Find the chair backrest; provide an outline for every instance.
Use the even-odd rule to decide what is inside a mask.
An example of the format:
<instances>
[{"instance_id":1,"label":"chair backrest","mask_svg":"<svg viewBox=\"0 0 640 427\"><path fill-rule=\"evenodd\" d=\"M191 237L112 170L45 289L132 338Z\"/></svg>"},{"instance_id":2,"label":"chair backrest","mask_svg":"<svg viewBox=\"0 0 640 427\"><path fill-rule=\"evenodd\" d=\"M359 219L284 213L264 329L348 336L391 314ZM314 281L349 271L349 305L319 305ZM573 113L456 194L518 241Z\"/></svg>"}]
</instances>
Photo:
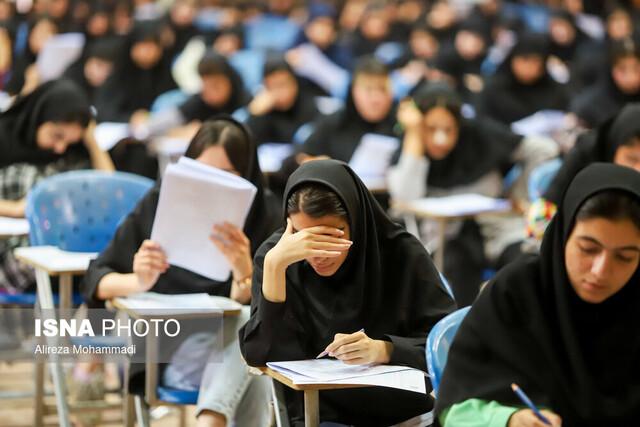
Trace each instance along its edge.
<instances>
[{"instance_id":1,"label":"chair backrest","mask_svg":"<svg viewBox=\"0 0 640 427\"><path fill-rule=\"evenodd\" d=\"M437 394L440 382L447 360L448 352L455 335L462 321L471 307L465 307L454 312L441 319L430 332L426 344L426 360L432 386L435 394Z\"/></svg>"},{"instance_id":2,"label":"chair backrest","mask_svg":"<svg viewBox=\"0 0 640 427\"><path fill-rule=\"evenodd\" d=\"M240 75L246 90L254 95L262 83L264 65L266 58L265 51L257 50L244 49L235 53L228 59L229 63Z\"/></svg>"},{"instance_id":3,"label":"chair backrest","mask_svg":"<svg viewBox=\"0 0 640 427\"><path fill-rule=\"evenodd\" d=\"M535 167L530 173L527 184L528 195L531 202L535 201L542 196L548 187L562 165L562 161L560 158L556 158L543 163Z\"/></svg>"},{"instance_id":4,"label":"chair backrest","mask_svg":"<svg viewBox=\"0 0 640 427\"><path fill-rule=\"evenodd\" d=\"M113 236L121 219L125 217L153 185L154 181L144 177L122 172L106 172L90 170L82 170L61 173L48 178L35 185L27 195L26 217L30 225L30 241L32 245L53 245L65 250L79 252L101 252Z\"/></svg>"}]
</instances>

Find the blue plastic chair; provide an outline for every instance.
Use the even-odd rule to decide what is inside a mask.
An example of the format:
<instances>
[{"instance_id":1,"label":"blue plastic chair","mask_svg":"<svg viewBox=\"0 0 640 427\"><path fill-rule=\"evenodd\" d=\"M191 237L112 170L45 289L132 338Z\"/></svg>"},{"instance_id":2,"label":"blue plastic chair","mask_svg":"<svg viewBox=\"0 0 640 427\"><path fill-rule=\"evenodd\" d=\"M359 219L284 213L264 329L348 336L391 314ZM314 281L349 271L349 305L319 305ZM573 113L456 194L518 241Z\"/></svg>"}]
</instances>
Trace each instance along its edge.
<instances>
[{"instance_id":1,"label":"blue plastic chair","mask_svg":"<svg viewBox=\"0 0 640 427\"><path fill-rule=\"evenodd\" d=\"M155 99L150 108L151 113L157 113L169 108L173 107L177 107L184 103L188 99L188 95L183 92L179 89L175 89L168 91L161 94Z\"/></svg>"},{"instance_id":2,"label":"blue plastic chair","mask_svg":"<svg viewBox=\"0 0 640 427\"><path fill-rule=\"evenodd\" d=\"M56 246L63 250L77 252L101 252L113 236L121 219L125 217L154 184L153 180L136 175L122 172L106 172L90 170L82 170L61 173L44 180L34 186L28 194L26 204L26 217L30 225L30 241L32 246L47 245Z\"/></svg>"},{"instance_id":3,"label":"blue plastic chair","mask_svg":"<svg viewBox=\"0 0 640 427\"><path fill-rule=\"evenodd\" d=\"M266 14L261 16L246 23L244 27L245 33L245 44L248 49L253 49L265 51L272 50L281 52L285 51L293 46L300 31L300 26L292 20L282 16Z\"/></svg>"},{"instance_id":4,"label":"blue plastic chair","mask_svg":"<svg viewBox=\"0 0 640 427\"><path fill-rule=\"evenodd\" d=\"M439 273L444 286L446 290L449 294L455 301L455 297L451 287L448 281L442 273L441 272Z\"/></svg>"},{"instance_id":5,"label":"blue plastic chair","mask_svg":"<svg viewBox=\"0 0 640 427\"><path fill-rule=\"evenodd\" d=\"M252 95L256 92L262 83L263 75L263 71L265 60L265 52L258 50L242 50L235 53L228 59L229 63L240 75L243 81L245 87Z\"/></svg>"},{"instance_id":6,"label":"blue plastic chair","mask_svg":"<svg viewBox=\"0 0 640 427\"><path fill-rule=\"evenodd\" d=\"M405 53L406 49L404 43L396 42L385 42L377 47L374 53L375 57L381 61L386 64L390 64L394 61L399 58Z\"/></svg>"},{"instance_id":7,"label":"blue plastic chair","mask_svg":"<svg viewBox=\"0 0 640 427\"><path fill-rule=\"evenodd\" d=\"M429 334L426 345L426 354L427 366L434 392L437 396L438 389L447 360L449 348L462 321L471 307L465 307L454 312L441 319L434 327Z\"/></svg>"},{"instance_id":8,"label":"blue plastic chair","mask_svg":"<svg viewBox=\"0 0 640 427\"><path fill-rule=\"evenodd\" d=\"M527 187L529 199L532 202L536 200L542 196L556 175L562 165L562 159L556 158L543 163L535 167L530 174L527 183Z\"/></svg>"}]
</instances>

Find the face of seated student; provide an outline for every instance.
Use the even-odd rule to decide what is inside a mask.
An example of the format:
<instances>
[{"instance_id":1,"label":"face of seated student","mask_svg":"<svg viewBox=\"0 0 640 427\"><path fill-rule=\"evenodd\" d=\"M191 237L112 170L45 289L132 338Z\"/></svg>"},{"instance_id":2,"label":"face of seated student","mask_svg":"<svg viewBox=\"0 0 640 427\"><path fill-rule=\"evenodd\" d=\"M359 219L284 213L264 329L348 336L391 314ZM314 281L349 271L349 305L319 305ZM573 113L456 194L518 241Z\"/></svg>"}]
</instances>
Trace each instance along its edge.
<instances>
[{"instance_id":1,"label":"face of seated student","mask_svg":"<svg viewBox=\"0 0 640 427\"><path fill-rule=\"evenodd\" d=\"M434 59L439 49L439 44L437 39L430 33L424 30L415 30L411 32L410 41L410 46L413 53L416 57L429 60Z\"/></svg>"},{"instance_id":2,"label":"face of seated student","mask_svg":"<svg viewBox=\"0 0 640 427\"><path fill-rule=\"evenodd\" d=\"M624 93L630 95L637 94L640 90L640 58L633 56L628 56L617 60L612 69L612 77L617 87Z\"/></svg>"},{"instance_id":3,"label":"face of seated student","mask_svg":"<svg viewBox=\"0 0 640 427\"><path fill-rule=\"evenodd\" d=\"M215 75L201 76L201 79L203 84L202 91L200 96L204 102L213 107L223 107L229 100L232 93L232 85L230 80L225 74L213 74Z\"/></svg>"},{"instance_id":4,"label":"face of seated student","mask_svg":"<svg viewBox=\"0 0 640 427\"><path fill-rule=\"evenodd\" d=\"M85 63L84 70L85 78L92 87L100 87L104 83L111 73L113 68L113 62L97 57L89 57Z\"/></svg>"},{"instance_id":5,"label":"face of seated student","mask_svg":"<svg viewBox=\"0 0 640 427\"><path fill-rule=\"evenodd\" d=\"M31 50L35 54L39 53L42 48L49 38L58 33L58 30L55 24L51 21L47 19L43 19L37 22L29 34L28 39L28 43Z\"/></svg>"},{"instance_id":6,"label":"face of seated student","mask_svg":"<svg viewBox=\"0 0 640 427\"><path fill-rule=\"evenodd\" d=\"M342 218L332 215L326 215L320 218L313 218L302 212L289 215L294 231L295 232L317 226L326 226L336 228L344 231L343 239L350 240L350 229L348 223ZM317 257L307 258L306 260L312 267L318 275L325 277L329 277L336 273L346 259L349 251L345 250L337 257Z\"/></svg>"},{"instance_id":7,"label":"face of seated student","mask_svg":"<svg viewBox=\"0 0 640 427\"><path fill-rule=\"evenodd\" d=\"M548 29L549 34L553 42L561 46L567 46L571 45L574 41L576 36L576 31L573 25L568 21L559 17L554 17L549 20Z\"/></svg>"},{"instance_id":8,"label":"face of seated student","mask_svg":"<svg viewBox=\"0 0 640 427\"><path fill-rule=\"evenodd\" d=\"M327 16L321 16L308 23L304 30L306 36L308 40L322 50L328 49L335 39L336 35L335 25L333 19Z\"/></svg>"},{"instance_id":9,"label":"face of seated student","mask_svg":"<svg viewBox=\"0 0 640 427\"><path fill-rule=\"evenodd\" d=\"M238 35L232 32L224 33L217 37L213 45L213 50L218 53L226 57L227 57L241 49L242 45L240 38Z\"/></svg>"},{"instance_id":10,"label":"face of seated student","mask_svg":"<svg viewBox=\"0 0 640 427\"><path fill-rule=\"evenodd\" d=\"M483 52L485 48L485 44L483 38L478 34L474 32L466 30L460 30L456 35L454 43L455 44L455 48L463 59L468 60L473 60Z\"/></svg>"},{"instance_id":11,"label":"face of seated student","mask_svg":"<svg viewBox=\"0 0 640 427\"><path fill-rule=\"evenodd\" d=\"M363 119L370 123L377 123L383 120L389 112L392 104L390 81L388 76L380 75L375 75L361 74L356 76L353 84L352 93L355 106L358 112Z\"/></svg>"},{"instance_id":12,"label":"face of seated student","mask_svg":"<svg viewBox=\"0 0 640 427\"><path fill-rule=\"evenodd\" d=\"M57 154L63 154L67 149L69 145L79 142L83 138L84 129L81 125L74 123L45 122L39 126L36 135L36 143L39 148L45 150L52 151Z\"/></svg>"},{"instance_id":13,"label":"face of seated student","mask_svg":"<svg viewBox=\"0 0 640 427\"><path fill-rule=\"evenodd\" d=\"M459 133L458 125L454 116L450 111L443 107L435 107L427 111L423 119L423 132L422 139L425 152L432 160L441 160L447 157L456 145Z\"/></svg>"},{"instance_id":14,"label":"face of seated student","mask_svg":"<svg viewBox=\"0 0 640 427\"><path fill-rule=\"evenodd\" d=\"M92 15L88 20L86 25L87 31L92 37L100 37L104 35L108 32L110 24L109 17L106 13L100 12Z\"/></svg>"},{"instance_id":15,"label":"face of seated student","mask_svg":"<svg viewBox=\"0 0 640 427\"><path fill-rule=\"evenodd\" d=\"M235 170L224 148L219 145L215 145L206 148L195 160L208 165L241 177L241 174Z\"/></svg>"},{"instance_id":16,"label":"face of seated student","mask_svg":"<svg viewBox=\"0 0 640 427\"><path fill-rule=\"evenodd\" d=\"M621 145L616 151L614 158L614 163L631 168L639 172L640 172L640 137L635 137L627 144Z\"/></svg>"},{"instance_id":17,"label":"face of seated student","mask_svg":"<svg viewBox=\"0 0 640 427\"><path fill-rule=\"evenodd\" d=\"M533 84L542 77L545 71L545 67L546 65L543 58L539 55L532 54L530 55L519 55L514 57L511 62L511 69L516 79L522 84L526 85Z\"/></svg>"},{"instance_id":18,"label":"face of seated student","mask_svg":"<svg viewBox=\"0 0 640 427\"><path fill-rule=\"evenodd\" d=\"M146 39L135 43L131 48L130 55L134 63L141 69L150 69L156 66L161 60L163 52L162 46L157 42L152 39Z\"/></svg>"},{"instance_id":19,"label":"face of seated student","mask_svg":"<svg viewBox=\"0 0 640 427\"><path fill-rule=\"evenodd\" d=\"M274 109L281 111L288 111L294 104L298 94L298 85L296 79L288 71L282 70L277 70L264 77L264 85L273 97L274 103Z\"/></svg>"},{"instance_id":20,"label":"face of seated student","mask_svg":"<svg viewBox=\"0 0 640 427\"><path fill-rule=\"evenodd\" d=\"M617 10L609 15L606 21L606 34L613 40L620 40L631 36L633 32L633 23L628 13L623 10Z\"/></svg>"},{"instance_id":21,"label":"face of seated student","mask_svg":"<svg viewBox=\"0 0 640 427\"><path fill-rule=\"evenodd\" d=\"M367 12L363 15L360 27L362 33L366 39L373 40L383 40L389 32L389 21L384 9L376 10Z\"/></svg>"},{"instance_id":22,"label":"face of seated student","mask_svg":"<svg viewBox=\"0 0 640 427\"><path fill-rule=\"evenodd\" d=\"M586 220L577 221L565 247L565 266L570 283L577 295L584 301L590 303L601 303L621 290L633 275L638 266L640 258L640 230L629 219L614 221L598 217Z\"/></svg>"}]
</instances>

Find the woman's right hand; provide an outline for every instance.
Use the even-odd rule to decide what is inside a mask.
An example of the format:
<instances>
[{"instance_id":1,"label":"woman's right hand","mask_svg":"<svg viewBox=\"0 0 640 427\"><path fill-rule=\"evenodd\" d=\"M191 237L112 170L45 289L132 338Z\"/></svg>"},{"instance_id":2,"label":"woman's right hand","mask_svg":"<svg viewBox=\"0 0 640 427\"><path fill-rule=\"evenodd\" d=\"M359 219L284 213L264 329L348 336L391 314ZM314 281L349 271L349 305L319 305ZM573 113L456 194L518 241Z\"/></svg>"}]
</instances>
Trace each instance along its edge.
<instances>
[{"instance_id":1,"label":"woman's right hand","mask_svg":"<svg viewBox=\"0 0 640 427\"><path fill-rule=\"evenodd\" d=\"M530 409L523 409L513 413L509 419L507 427L549 427L546 423L536 416L534 412ZM562 420L560 416L548 410L541 410L540 413L550 422L552 427L560 427L562 424Z\"/></svg>"},{"instance_id":2,"label":"woman's right hand","mask_svg":"<svg viewBox=\"0 0 640 427\"><path fill-rule=\"evenodd\" d=\"M153 287L161 274L165 273L169 266L166 261L166 257L159 244L148 239L143 242L138 251L134 256L133 267L133 271L137 278L140 287L140 291L147 291Z\"/></svg>"},{"instance_id":3,"label":"woman's right hand","mask_svg":"<svg viewBox=\"0 0 640 427\"><path fill-rule=\"evenodd\" d=\"M273 267L286 269L289 265L307 258L318 257L337 257L350 248L353 242L340 238L344 235L344 231L328 226L317 226L304 229L294 233L291 220L288 217L286 229L278 243L268 252L265 260L265 264L272 263Z\"/></svg>"},{"instance_id":4,"label":"woman's right hand","mask_svg":"<svg viewBox=\"0 0 640 427\"><path fill-rule=\"evenodd\" d=\"M399 104L398 109L397 115L397 119L404 128L405 132L412 131L419 131L421 127L423 119L423 115L416 105L414 101L410 99L406 99Z\"/></svg>"}]
</instances>

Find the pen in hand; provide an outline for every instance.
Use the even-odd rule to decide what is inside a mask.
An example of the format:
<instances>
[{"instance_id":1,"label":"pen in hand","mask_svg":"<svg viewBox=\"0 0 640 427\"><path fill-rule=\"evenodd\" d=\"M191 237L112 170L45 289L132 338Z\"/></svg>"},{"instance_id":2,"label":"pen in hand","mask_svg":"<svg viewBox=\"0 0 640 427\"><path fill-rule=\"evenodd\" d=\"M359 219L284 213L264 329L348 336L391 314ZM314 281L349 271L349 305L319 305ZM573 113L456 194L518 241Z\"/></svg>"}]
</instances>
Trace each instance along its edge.
<instances>
[{"instance_id":1,"label":"pen in hand","mask_svg":"<svg viewBox=\"0 0 640 427\"><path fill-rule=\"evenodd\" d=\"M326 356L329 352L325 350L316 357L316 359L322 358L322 357ZM364 328L363 328L356 332L356 333L360 332L364 332L365 331Z\"/></svg>"},{"instance_id":2,"label":"pen in hand","mask_svg":"<svg viewBox=\"0 0 640 427\"><path fill-rule=\"evenodd\" d=\"M538 409L526 394L521 390L517 384L513 383L511 385L512 389L525 405L531 409L538 418L546 424L550 426L552 425L550 421L540 413Z\"/></svg>"}]
</instances>

